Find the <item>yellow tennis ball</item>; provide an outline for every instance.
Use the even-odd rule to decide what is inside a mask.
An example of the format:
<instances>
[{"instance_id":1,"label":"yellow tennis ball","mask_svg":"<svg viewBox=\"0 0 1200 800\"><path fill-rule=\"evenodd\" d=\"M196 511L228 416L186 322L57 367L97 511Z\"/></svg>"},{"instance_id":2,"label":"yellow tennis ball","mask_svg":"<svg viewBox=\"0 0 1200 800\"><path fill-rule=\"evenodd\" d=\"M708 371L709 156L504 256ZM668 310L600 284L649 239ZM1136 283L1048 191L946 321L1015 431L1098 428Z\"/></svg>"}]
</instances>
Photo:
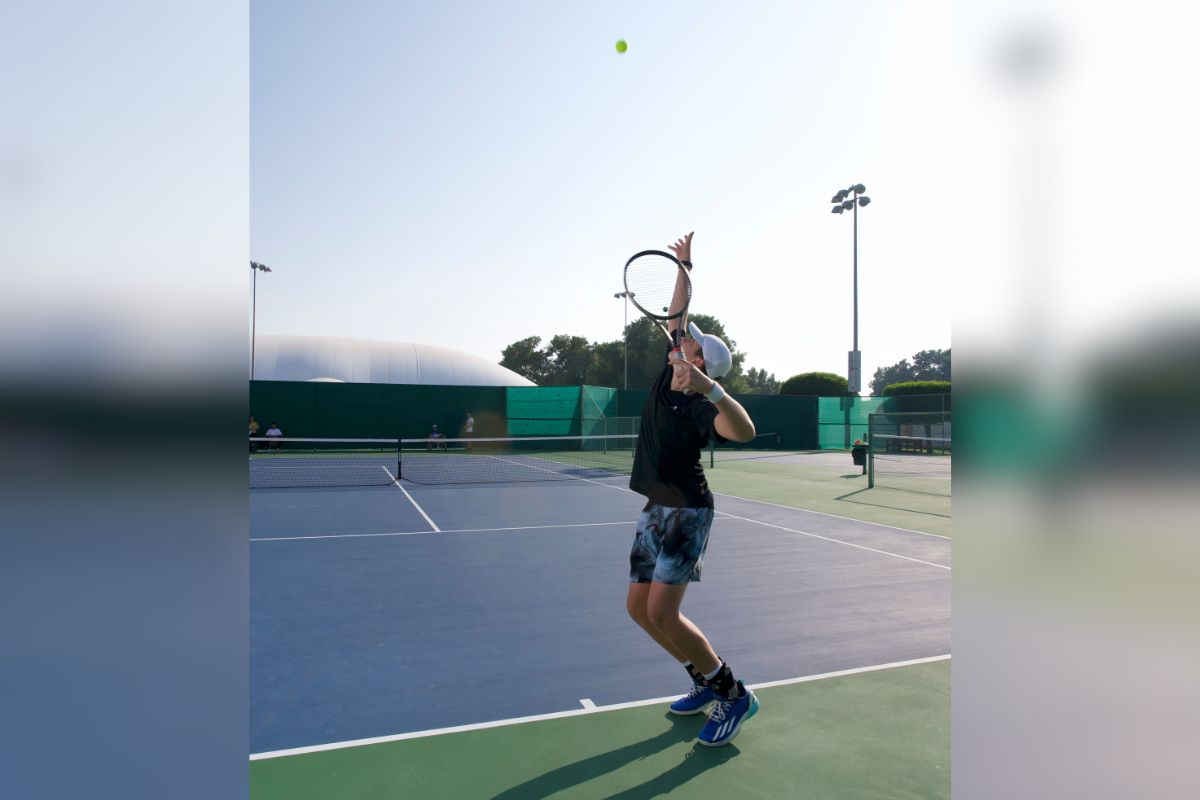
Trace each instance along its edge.
<instances>
[{"instance_id":1,"label":"yellow tennis ball","mask_svg":"<svg viewBox=\"0 0 1200 800\"><path fill-rule=\"evenodd\" d=\"M616 49L618 53L624 53L628 48L626 41L622 39L617 41L616 45Z\"/></svg>"}]
</instances>

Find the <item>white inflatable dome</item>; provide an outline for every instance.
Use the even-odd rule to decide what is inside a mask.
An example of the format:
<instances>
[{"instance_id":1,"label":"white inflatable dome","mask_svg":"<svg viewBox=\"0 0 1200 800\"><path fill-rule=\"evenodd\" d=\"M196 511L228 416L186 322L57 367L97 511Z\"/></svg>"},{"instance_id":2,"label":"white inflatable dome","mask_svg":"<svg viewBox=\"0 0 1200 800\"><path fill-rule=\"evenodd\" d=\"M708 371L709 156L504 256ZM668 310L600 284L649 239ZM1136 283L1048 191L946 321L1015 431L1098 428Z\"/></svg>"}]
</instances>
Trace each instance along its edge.
<instances>
[{"instance_id":1,"label":"white inflatable dome","mask_svg":"<svg viewBox=\"0 0 1200 800\"><path fill-rule=\"evenodd\" d=\"M500 365L466 353L434 345L351 338L259 334L256 339L254 376L256 380L480 386L536 386L533 382Z\"/></svg>"}]
</instances>

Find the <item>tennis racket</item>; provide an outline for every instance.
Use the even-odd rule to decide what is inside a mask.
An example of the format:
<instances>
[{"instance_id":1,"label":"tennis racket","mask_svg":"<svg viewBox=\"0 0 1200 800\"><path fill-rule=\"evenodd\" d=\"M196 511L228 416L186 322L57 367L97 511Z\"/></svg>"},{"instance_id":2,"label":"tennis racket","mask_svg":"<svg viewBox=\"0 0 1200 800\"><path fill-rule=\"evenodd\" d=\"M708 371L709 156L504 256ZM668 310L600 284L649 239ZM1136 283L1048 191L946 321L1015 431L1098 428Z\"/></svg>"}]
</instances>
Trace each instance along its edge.
<instances>
[{"instance_id":1,"label":"tennis racket","mask_svg":"<svg viewBox=\"0 0 1200 800\"><path fill-rule=\"evenodd\" d=\"M672 254L656 250L648 250L637 253L627 261L624 271L624 282L629 298L638 310L651 319L672 343L672 358L682 358L680 341L687 322L687 313L691 297L691 284L687 269ZM668 329L668 322L679 320L673 332Z\"/></svg>"}]
</instances>

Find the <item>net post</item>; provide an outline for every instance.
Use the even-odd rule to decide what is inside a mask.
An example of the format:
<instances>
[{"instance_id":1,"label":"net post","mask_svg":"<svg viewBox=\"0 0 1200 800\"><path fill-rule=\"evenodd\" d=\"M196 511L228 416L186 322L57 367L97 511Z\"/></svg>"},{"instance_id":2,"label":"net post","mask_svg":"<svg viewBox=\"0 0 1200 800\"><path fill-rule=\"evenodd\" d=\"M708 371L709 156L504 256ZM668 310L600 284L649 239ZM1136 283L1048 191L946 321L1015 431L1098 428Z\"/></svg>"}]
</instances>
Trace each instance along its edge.
<instances>
[{"instance_id":1,"label":"net post","mask_svg":"<svg viewBox=\"0 0 1200 800\"><path fill-rule=\"evenodd\" d=\"M876 427L875 423L876 415L873 413L868 415L867 448L867 459L866 470L868 477L868 488L874 488L874 465L875 443L876 439L875 435Z\"/></svg>"}]
</instances>

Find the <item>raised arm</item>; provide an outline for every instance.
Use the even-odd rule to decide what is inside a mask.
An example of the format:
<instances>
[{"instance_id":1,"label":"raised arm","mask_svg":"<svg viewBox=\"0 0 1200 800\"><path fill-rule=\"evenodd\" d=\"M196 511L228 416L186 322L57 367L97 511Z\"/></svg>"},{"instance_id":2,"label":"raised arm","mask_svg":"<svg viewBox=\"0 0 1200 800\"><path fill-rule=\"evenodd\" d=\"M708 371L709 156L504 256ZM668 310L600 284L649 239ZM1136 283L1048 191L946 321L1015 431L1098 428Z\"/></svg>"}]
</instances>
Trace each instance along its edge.
<instances>
[{"instance_id":1,"label":"raised arm","mask_svg":"<svg viewBox=\"0 0 1200 800\"><path fill-rule=\"evenodd\" d=\"M691 271L690 246L694 232L690 232L685 236L669 246L687 270ZM669 312L671 314L677 313L686 303L687 296L683 278L681 274L677 280ZM677 345L682 331L686 331L686 314L669 321L667 326L673 341Z\"/></svg>"}]
</instances>

